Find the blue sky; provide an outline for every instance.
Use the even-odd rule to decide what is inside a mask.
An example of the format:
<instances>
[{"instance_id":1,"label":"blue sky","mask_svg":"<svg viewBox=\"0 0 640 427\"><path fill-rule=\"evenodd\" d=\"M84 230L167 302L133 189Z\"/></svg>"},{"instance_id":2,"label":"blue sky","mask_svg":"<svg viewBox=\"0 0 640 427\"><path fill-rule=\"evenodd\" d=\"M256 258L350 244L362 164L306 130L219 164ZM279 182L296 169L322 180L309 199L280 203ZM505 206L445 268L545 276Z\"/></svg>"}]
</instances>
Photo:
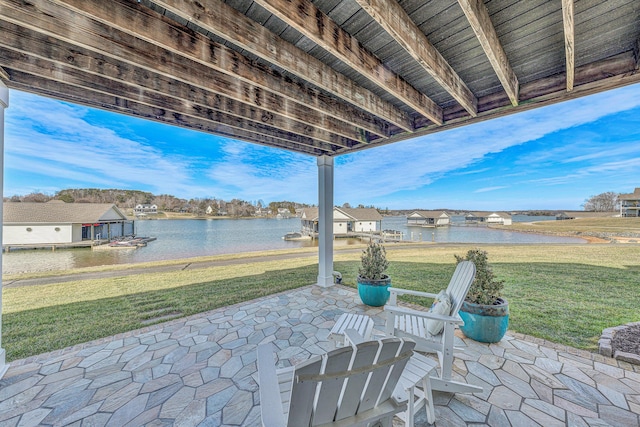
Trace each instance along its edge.
<instances>
[{"instance_id":1,"label":"blue sky","mask_svg":"<svg viewBox=\"0 0 640 427\"><path fill-rule=\"evenodd\" d=\"M485 210L556 209L580 209L587 197L607 191L628 193L640 186L640 84L502 118L339 157L335 161L335 204L370 205L393 209L435 209L439 208ZM317 170L315 158L75 105L16 91L10 91L10 106L5 112L5 196L42 192L48 194L67 188L116 188L140 190L186 198L207 197L271 202L285 200L317 204Z\"/></svg>"}]
</instances>

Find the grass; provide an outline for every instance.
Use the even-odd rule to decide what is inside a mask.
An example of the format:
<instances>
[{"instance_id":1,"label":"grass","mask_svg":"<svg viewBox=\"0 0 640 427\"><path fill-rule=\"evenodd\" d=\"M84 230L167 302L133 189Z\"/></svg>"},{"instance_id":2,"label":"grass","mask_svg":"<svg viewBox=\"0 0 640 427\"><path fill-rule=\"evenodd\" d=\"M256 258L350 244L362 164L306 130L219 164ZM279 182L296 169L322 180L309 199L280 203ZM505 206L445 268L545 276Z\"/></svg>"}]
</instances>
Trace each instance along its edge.
<instances>
[{"instance_id":1,"label":"grass","mask_svg":"<svg viewBox=\"0 0 640 427\"><path fill-rule=\"evenodd\" d=\"M634 218L580 218L571 220L553 221L543 221L528 223L514 223L508 226L494 226L497 228L508 230L534 232L541 233L559 233L577 235L575 234L592 233L619 234L629 233L640 234L640 217Z\"/></svg>"},{"instance_id":2,"label":"grass","mask_svg":"<svg viewBox=\"0 0 640 427\"><path fill-rule=\"evenodd\" d=\"M20 287L4 287L3 292L3 344L9 361L136 329L174 317L186 316L314 283L317 275L317 260L306 250L300 250L300 257L259 262L240 257L237 264L182 271L143 274L92 280L79 280L57 284ZM593 351L603 328L639 320L640 292L638 292L640 267L640 244L584 245L477 245L488 251L489 259L498 277L506 281L504 295L510 304L510 330ZM393 286L437 292L445 287L455 267L454 254L464 254L472 245L434 245L406 246L389 244L387 249ZM342 272L344 284L354 288L360 253L356 251L335 251L335 270Z\"/></svg>"}]
</instances>

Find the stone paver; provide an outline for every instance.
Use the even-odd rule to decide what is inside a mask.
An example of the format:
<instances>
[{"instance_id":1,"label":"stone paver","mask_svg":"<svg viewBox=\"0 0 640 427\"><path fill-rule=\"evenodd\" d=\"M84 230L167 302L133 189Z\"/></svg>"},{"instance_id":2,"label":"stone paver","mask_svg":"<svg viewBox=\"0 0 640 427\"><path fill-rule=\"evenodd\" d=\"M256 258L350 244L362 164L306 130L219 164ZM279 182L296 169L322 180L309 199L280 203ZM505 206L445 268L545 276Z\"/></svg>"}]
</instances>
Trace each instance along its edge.
<instances>
[{"instance_id":1,"label":"stone paver","mask_svg":"<svg viewBox=\"0 0 640 427\"><path fill-rule=\"evenodd\" d=\"M374 335L381 335L384 328L383 309L364 306L353 289L337 286L328 289L309 286L297 290L267 297L58 351L12 362L0 385L0 426L94 425L99 426L149 425L202 426L260 426L260 420L255 349L260 343L273 342L278 350L278 367L290 366L333 348L326 338L337 317L345 311L373 316L375 326ZM496 344L479 344L458 333L456 345L464 349L454 360L455 375L461 379L485 387L484 392L473 395L435 393L436 426L594 426L599 425L640 426L640 369L637 365L512 333ZM416 415L416 427L428 426L423 409ZM403 423L395 418L394 427Z\"/></svg>"}]
</instances>

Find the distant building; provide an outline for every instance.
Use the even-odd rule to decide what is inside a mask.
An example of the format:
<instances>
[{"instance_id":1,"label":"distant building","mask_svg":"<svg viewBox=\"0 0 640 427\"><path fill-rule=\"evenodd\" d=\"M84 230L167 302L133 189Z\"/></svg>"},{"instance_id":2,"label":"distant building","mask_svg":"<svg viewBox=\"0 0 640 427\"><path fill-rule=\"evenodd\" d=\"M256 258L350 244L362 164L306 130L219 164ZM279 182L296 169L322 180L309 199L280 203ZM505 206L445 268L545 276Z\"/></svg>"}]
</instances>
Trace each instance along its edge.
<instances>
[{"instance_id":1,"label":"distant building","mask_svg":"<svg viewBox=\"0 0 640 427\"><path fill-rule=\"evenodd\" d=\"M334 207L333 212L333 235L345 235L349 233L364 233L381 231L382 216L375 208L340 208ZM304 208L301 213L302 231L306 234L318 233L318 208Z\"/></svg>"},{"instance_id":2,"label":"distant building","mask_svg":"<svg viewBox=\"0 0 640 427\"><path fill-rule=\"evenodd\" d=\"M66 203L59 200L55 200L47 203L33 203L23 202L19 203L7 202L3 203L3 245L38 245L57 244L81 242L86 240L109 239L134 233L134 222L128 219L124 213L113 204L73 203Z\"/></svg>"},{"instance_id":3,"label":"distant building","mask_svg":"<svg viewBox=\"0 0 640 427\"><path fill-rule=\"evenodd\" d=\"M415 211L408 215L407 220L407 225L410 226L433 227L445 226L450 225L450 215L444 211L440 211L433 210L429 211Z\"/></svg>"},{"instance_id":4,"label":"distant building","mask_svg":"<svg viewBox=\"0 0 640 427\"><path fill-rule=\"evenodd\" d=\"M276 218L283 219L287 219L291 217L291 211L287 208L278 208Z\"/></svg>"},{"instance_id":5,"label":"distant building","mask_svg":"<svg viewBox=\"0 0 640 427\"><path fill-rule=\"evenodd\" d=\"M465 222L468 223L494 224L505 225L512 225L512 218L510 214L505 212L468 212L465 216Z\"/></svg>"},{"instance_id":6,"label":"distant building","mask_svg":"<svg viewBox=\"0 0 640 427\"><path fill-rule=\"evenodd\" d=\"M636 187L633 193L619 195L620 205L620 217L640 217L640 188Z\"/></svg>"},{"instance_id":7,"label":"distant building","mask_svg":"<svg viewBox=\"0 0 640 427\"><path fill-rule=\"evenodd\" d=\"M134 214L137 215L146 214L144 215L153 214L157 214L157 205L153 204L139 204L135 206L134 210Z\"/></svg>"},{"instance_id":8,"label":"distant building","mask_svg":"<svg viewBox=\"0 0 640 427\"><path fill-rule=\"evenodd\" d=\"M620 215L619 212L607 212L585 211L564 211L556 214L556 220L567 220L571 219L592 218L605 218L616 217Z\"/></svg>"}]
</instances>

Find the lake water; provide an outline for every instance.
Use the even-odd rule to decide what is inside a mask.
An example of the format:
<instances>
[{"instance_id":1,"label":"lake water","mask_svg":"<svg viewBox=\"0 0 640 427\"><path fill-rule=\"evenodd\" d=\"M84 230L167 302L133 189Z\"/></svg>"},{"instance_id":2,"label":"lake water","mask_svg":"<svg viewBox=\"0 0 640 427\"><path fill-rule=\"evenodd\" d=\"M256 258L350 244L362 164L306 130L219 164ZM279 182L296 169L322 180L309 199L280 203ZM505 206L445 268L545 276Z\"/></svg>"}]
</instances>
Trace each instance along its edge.
<instances>
[{"instance_id":1,"label":"lake water","mask_svg":"<svg viewBox=\"0 0 640 427\"><path fill-rule=\"evenodd\" d=\"M102 250L79 249L51 250L18 250L3 254L3 274L24 272L69 269L92 266L164 260L223 254L304 247L317 245L317 241L286 241L281 238L287 233L300 230L300 218L282 219L268 219L226 220L147 220L135 221L136 235L158 238L145 247L136 249ZM584 243L584 239L529 234L471 226L457 226L434 228L407 227L406 217L385 217L381 228L402 231L405 240L465 243ZM514 221L542 220L556 218L514 216ZM352 239L337 239L334 246L356 244ZM454 224L462 219L454 217Z\"/></svg>"}]
</instances>

